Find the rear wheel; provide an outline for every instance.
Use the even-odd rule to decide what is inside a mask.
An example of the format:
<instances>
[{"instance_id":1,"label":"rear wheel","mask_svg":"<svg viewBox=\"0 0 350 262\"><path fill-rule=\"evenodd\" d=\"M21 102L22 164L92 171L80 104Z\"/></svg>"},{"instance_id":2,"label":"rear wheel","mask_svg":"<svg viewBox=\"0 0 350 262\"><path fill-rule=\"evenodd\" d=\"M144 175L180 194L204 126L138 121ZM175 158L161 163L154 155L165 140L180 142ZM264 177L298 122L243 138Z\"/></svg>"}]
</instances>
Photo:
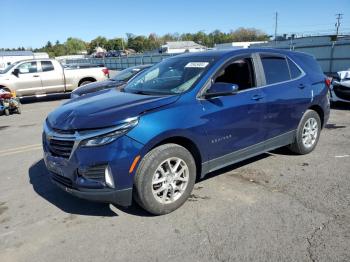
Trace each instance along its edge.
<instances>
[{"instance_id":1,"label":"rear wheel","mask_svg":"<svg viewBox=\"0 0 350 262\"><path fill-rule=\"evenodd\" d=\"M196 167L194 159L190 152L183 147L176 144L166 144L158 147L149 152L143 159L140 164L135 175L135 183L134 198L144 209L153 214L158 215L170 213L180 207L187 199L192 191L196 177Z\"/></svg>"},{"instance_id":2,"label":"rear wheel","mask_svg":"<svg viewBox=\"0 0 350 262\"><path fill-rule=\"evenodd\" d=\"M318 113L313 110L307 110L303 116L299 124L294 142L289 146L290 150L298 154L307 154L313 151L317 144L319 139L321 128L321 121Z\"/></svg>"},{"instance_id":3,"label":"rear wheel","mask_svg":"<svg viewBox=\"0 0 350 262\"><path fill-rule=\"evenodd\" d=\"M10 115L10 110L8 108L4 110L5 115L8 116Z\"/></svg>"}]
</instances>

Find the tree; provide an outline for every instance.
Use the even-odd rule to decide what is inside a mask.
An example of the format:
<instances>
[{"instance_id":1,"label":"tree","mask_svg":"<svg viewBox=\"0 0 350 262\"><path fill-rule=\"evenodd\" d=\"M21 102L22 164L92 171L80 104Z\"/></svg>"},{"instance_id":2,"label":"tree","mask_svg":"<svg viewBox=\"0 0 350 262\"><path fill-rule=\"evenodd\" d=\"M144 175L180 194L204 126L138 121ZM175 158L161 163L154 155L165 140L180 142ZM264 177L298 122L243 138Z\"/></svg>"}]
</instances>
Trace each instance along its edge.
<instances>
[{"instance_id":1,"label":"tree","mask_svg":"<svg viewBox=\"0 0 350 262\"><path fill-rule=\"evenodd\" d=\"M68 54L77 54L80 52L78 51L82 51L86 50L86 46L85 42L80 39L76 38L69 37L65 43L65 44L67 51Z\"/></svg>"},{"instance_id":2,"label":"tree","mask_svg":"<svg viewBox=\"0 0 350 262\"><path fill-rule=\"evenodd\" d=\"M46 48L51 48L52 47L52 43L49 41L48 41L45 47Z\"/></svg>"},{"instance_id":3,"label":"tree","mask_svg":"<svg viewBox=\"0 0 350 262\"><path fill-rule=\"evenodd\" d=\"M143 52L149 50L154 50L159 48L163 44L168 41L193 41L208 47L212 47L216 44L243 41L265 41L269 39L266 33L254 28L244 28L242 27L235 30L231 30L230 32L222 32L219 30L215 30L208 34L203 31L201 31L194 33L184 33L180 35L179 33L168 33L162 36L159 36L152 32L149 36L135 35L131 33L127 33L127 43L124 43L122 38L116 38L108 39L99 35L89 43L87 43L77 38L69 37L63 45L57 40L53 46L49 40L44 47L34 50L41 52L47 52L52 57L70 54L74 54L87 49L90 53L94 52L97 46L110 50L118 50L123 49L123 46L127 45L127 47L133 49L138 52Z\"/></svg>"},{"instance_id":4,"label":"tree","mask_svg":"<svg viewBox=\"0 0 350 262\"><path fill-rule=\"evenodd\" d=\"M107 43L108 41L105 37L99 36L98 37L92 40L88 46L88 49L89 53L93 53L94 52L96 47L100 47L105 48L107 47Z\"/></svg>"},{"instance_id":5,"label":"tree","mask_svg":"<svg viewBox=\"0 0 350 262\"><path fill-rule=\"evenodd\" d=\"M123 41L122 43L123 39L121 38L115 38L107 40L107 42L105 48L108 50L122 50L123 48Z\"/></svg>"}]
</instances>

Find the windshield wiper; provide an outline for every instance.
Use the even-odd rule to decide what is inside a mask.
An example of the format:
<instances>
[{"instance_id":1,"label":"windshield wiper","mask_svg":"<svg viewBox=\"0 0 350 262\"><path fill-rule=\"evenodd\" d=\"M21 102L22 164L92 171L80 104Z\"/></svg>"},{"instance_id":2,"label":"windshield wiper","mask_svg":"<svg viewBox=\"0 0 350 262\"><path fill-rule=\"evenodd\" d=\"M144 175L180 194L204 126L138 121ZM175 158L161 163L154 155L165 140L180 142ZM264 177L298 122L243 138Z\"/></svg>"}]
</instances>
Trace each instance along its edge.
<instances>
[{"instance_id":1,"label":"windshield wiper","mask_svg":"<svg viewBox=\"0 0 350 262\"><path fill-rule=\"evenodd\" d=\"M132 91L131 93L136 94L147 95L151 95L149 94L151 93L140 90L136 90L138 91Z\"/></svg>"}]
</instances>

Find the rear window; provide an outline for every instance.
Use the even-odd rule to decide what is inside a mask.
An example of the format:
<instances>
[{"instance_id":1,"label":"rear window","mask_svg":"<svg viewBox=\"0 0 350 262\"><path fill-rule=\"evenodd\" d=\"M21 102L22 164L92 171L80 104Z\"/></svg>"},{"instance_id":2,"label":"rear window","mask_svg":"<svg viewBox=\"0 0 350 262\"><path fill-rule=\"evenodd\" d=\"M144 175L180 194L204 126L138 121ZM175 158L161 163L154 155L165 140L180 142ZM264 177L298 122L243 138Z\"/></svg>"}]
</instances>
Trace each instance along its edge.
<instances>
[{"instance_id":1,"label":"rear window","mask_svg":"<svg viewBox=\"0 0 350 262\"><path fill-rule=\"evenodd\" d=\"M290 75L288 65L286 59L283 57L267 55L262 55L261 58L266 80L266 84L273 84L275 83L282 82L290 80Z\"/></svg>"},{"instance_id":2,"label":"rear window","mask_svg":"<svg viewBox=\"0 0 350 262\"><path fill-rule=\"evenodd\" d=\"M54 67L51 61L41 61L42 70L43 72L52 71L54 70Z\"/></svg>"},{"instance_id":3,"label":"rear window","mask_svg":"<svg viewBox=\"0 0 350 262\"><path fill-rule=\"evenodd\" d=\"M290 71L291 77L293 79L297 78L302 74L301 70L297 67L295 63L288 58L289 59L287 59Z\"/></svg>"}]
</instances>

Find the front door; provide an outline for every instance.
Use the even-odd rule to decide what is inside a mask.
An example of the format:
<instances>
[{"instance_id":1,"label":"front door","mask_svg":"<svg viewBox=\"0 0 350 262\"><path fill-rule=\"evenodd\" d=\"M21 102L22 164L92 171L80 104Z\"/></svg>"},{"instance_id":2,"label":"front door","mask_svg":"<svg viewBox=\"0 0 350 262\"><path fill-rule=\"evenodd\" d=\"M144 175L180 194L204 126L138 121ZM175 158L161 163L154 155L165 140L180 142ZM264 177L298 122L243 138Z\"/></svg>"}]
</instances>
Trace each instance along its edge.
<instances>
[{"instance_id":1,"label":"front door","mask_svg":"<svg viewBox=\"0 0 350 262\"><path fill-rule=\"evenodd\" d=\"M38 95L42 94L42 85L38 70L37 62L35 61L31 61L33 62L24 62L18 65L16 68L19 69L19 73L17 76L13 76L14 81L14 85L18 96Z\"/></svg>"},{"instance_id":2,"label":"front door","mask_svg":"<svg viewBox=\"0 0 350 262\"><path fill-rule=\"evenodd\" d=\"M201 100L202 105L205 113L203 117L206 121L206 130L208 138L207 144L209 155L209 172L231 163L236 162L246 154L255 150L259 150L255 146L264 140L265 135L262 123L266 109L264 101L264 94L262 88L257 88L257 84L254 64L252 57L243 57L234 60L225 65L213 78L211 82L221 82L230 83L238 85L239 89L238 93L234 95L224 96L208 99Z\"/></svg>"}]
</instances>

